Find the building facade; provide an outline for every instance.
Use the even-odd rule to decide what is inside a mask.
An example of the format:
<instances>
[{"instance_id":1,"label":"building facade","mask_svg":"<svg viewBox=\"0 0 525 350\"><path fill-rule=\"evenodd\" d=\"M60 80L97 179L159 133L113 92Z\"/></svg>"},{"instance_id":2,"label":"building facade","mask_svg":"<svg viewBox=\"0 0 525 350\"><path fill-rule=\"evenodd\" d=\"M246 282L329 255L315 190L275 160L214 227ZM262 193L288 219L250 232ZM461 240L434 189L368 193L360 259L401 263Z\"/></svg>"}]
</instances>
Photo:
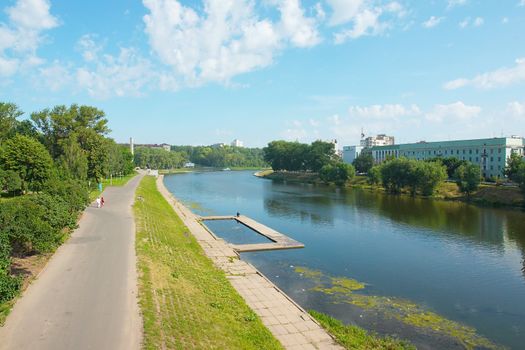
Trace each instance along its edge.
<instances>
[{"instance_id":1,"label":"building facade","mask_svg":"<svg viewBox=\"0 0 525 350\"><path fill-rule=\"evenodd\" d=\"M492 177L501 178L511 154L514 153L524 156L524 139L516 136L510 137L468 140L445 141L439 142L421 142L409 144L403 144L383 146L376 146L371 148L372 154L376 163L380 163L391 158L405 157L410 159L425 160L437 157L447 158L448 157L454 157L460 160L468 161L479 166L483 177L488 178Z\"/></svg>"},{"instance_id":2,"label":"building facade","mask_svg":"<svg viewBox=\"0 0 525 350\"><path fill-rule=\"evenodd\" d=\"M364 148L363 146L345 146L343 147L342 156L343 162L348 164L352 164L355 159L357 158Z\"/></svg>"},{"instance_id":3,"label":"building facade","mask_svg":"<svg viewBox=\"0 0 525 350\"><path fill-rule=\"evenodd\" d=\"M384 134L378 134L380 135L372 136L368 137L360 141L360 145L363 147L370 148L376 146L381 146L394 145L395 141L393 136L388 136Z\"/></svg>"},{"instance_id":4,"label":"building facade","mask_svg":"<svg viewBox=\"0 0 525 350\"><path fill-rule=\"evenodd\" d=\"M243 142L237 139L235 139L231 142L231 146L234 147L243 147Z\"/></svg>"}]
</instances>

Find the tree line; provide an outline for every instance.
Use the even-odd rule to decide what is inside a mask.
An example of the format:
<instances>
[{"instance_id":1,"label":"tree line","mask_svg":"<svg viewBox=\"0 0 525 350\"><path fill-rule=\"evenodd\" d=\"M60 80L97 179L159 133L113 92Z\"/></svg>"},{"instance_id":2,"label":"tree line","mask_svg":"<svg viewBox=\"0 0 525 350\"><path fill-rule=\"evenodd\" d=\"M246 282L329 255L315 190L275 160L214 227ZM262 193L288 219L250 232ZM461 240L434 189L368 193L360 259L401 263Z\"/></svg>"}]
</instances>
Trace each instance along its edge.
<instances>
[{"instance_id":1,"label":"tree line","mask_svg":"<svg viewBox=\"0 0 525 350\"><path fill-rule=\"evenodd\" d=\"M264 159L262 148L255 148L235 147L226 145L221 147L201 146L172 146L172 151L179 152L184 155L187 160L200 166L213 167L218 167L222 168L227 167L265 167L268 165Z\"/></svg>"},{"instance_id":2,"label":"tree line","mask_svg":"<svg viewBox=\"0 0 525 350\"><path fill-rule=\"evenodd\" d=\"M14 103L0 103L0 303L10 299L17 294L21 284L21 279L10 274L11 257L43 253L53 251L63 240L67 228L74 228L79 214L89 202L89 189L103 178L111 175L132 173L134 167L131 154L127 147L120 146L107 136L109 130L104 112L94 107L73 105L69 106L59 106L32 113L28 119L20 120L23 113Z\"/></svg>"},{"instance_id":3,"label":"tree line","mask_svg":"<svg viewBox=\"0 0 525 350\"><path fill-rule=\"evenodd\" d=\"M341 184L352 178L355 174L355 170L353 166L348 164L344 164L341 159L337 154L333 143L321 141L316 141L309 144L279 140L270 142L263 150L264 154L264 158L271 166L274 171L300 171L318 173L321 180L327 183L333 182Z\"/></svg>"}]
</instances>

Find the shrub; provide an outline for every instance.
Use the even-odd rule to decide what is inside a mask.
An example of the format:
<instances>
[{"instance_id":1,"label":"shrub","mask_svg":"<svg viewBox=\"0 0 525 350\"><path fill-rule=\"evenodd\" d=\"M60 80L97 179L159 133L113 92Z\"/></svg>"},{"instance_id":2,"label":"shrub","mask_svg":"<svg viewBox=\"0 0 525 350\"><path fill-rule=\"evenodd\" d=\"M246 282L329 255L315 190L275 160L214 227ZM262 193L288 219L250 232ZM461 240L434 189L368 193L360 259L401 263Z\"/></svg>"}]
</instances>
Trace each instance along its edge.
<instances>
[{"instance_id":1,"label":"shrub","mask_svg":"<svg viewBox=\"0 0 525 350\"><path fill-rule=\"evenodd\" d=\"M381 167L379 166L374 166L368 171L367 176L367 180L369 184L374 185L379 185L381 182Z\"/></svg>"},{"instance_id":2,"label":"shrub","mask_svg":"<svg viewBox=\"0 0 525 350\"><path fill-rule=\"evenodd\" d=\"M466 165L462 165L458 167L455 174L456 182L460 190L468 196L474 191L478 188L480 181L480 167L473 164L468 164Z\"/></svg>"},{"instance_id":3,"label":"shrub","mask_svg":"<svg viewBox=\"0 0 525 350\"><path fill-rule=\"evenodd\" d=\"M9 238L5 232L0 231L0 304L11 299L16 296L20 288L21 282L20 278L13 277L9 275L10 261L11 246L9 240Z\"/></svg>"},{"instance_id":4,"label":"shrub","mask_svg":"<svg viewBox=\"0 0 525 350\"><path fill-rule=\"evenodd\" d=\"M84 182L78 180L53 178L44 184L43 192L44 192L53 196L58 196L67 203L71 212L77 212L83 210L89 202L89 193L87 187Z\"/></svg>"}]
</instances>

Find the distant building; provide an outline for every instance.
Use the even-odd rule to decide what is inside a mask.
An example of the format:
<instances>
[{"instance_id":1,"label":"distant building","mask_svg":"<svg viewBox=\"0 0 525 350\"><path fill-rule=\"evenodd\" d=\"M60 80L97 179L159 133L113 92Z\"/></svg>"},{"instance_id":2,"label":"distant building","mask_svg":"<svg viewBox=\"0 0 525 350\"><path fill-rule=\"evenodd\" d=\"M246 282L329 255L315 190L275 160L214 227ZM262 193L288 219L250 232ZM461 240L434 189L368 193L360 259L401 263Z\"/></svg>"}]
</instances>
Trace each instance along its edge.
<instances>
[{"instance_id":1,"label":"distant building","mask_svg":"<svg viewBox=\"0 0 525 350\"><path fill-rule=\"evenodd\" d=\"M235 139L231 142L231 146L234 147L244 147L243 144L243 142L237 139Z\"/></svg>"},{"instance_id":2,"label":"distant building","mask_svg":"<svg viewBox=\"0 0 525 350\"><path fill-rule=\"evenodd\" d=\"M186 162L184 165L185 168L194 168L195 166L195 164L191 162Z\"/></svg>"},{"instance_id":3,"label":"distant building","mask_svg":"<svg viewBox=\"0 0 525 350\"><path fill-rule=\"evenodd\" d=\"M352 164L354 160L358 157L364 148L363 146L345 146L343 147L342 156L343 162L348 164Z\"/></svg>"},{"instance_id":4,"label":"distant building","mask_svg":"<svg viewBox=\"0 0 525 350\"><path fill-rule=\"evenodd\" d=\"M388 136L384 134L379 134L375 136L371 136L361 140L360 144L362 147L366 147L370 148L376 146L381 146L394 145L395 141L393 136Z\"/></svg>"},{"instance_id":5,"label":"distant building","mask_svg":"<svg viewBox=\"0 0 525 350\"><path fill-rule=\"evenodd\" d=\"M211 148L222 148L226 146L226 144L224 143L218 143L210 145Z\"/></svg>"},{"instance_id":6,"label":"distant building","mask_svg":"<svg viewBox=\"0 0 525 350\"><path fill-rule=\"evenodd\" d=\"M439 157L455 157L461 160L464 160L480 166L482 176L486 178L494 177L499 178L504 176L503 173L511 154L515 153L524 156L524 139L517 136L511 137L451 141L431 142L422 141L417 143L371 147L371 151L376 163L380 163L390 158L405 157L410 159L423 160Z\"/></svg>"}]
</instances>

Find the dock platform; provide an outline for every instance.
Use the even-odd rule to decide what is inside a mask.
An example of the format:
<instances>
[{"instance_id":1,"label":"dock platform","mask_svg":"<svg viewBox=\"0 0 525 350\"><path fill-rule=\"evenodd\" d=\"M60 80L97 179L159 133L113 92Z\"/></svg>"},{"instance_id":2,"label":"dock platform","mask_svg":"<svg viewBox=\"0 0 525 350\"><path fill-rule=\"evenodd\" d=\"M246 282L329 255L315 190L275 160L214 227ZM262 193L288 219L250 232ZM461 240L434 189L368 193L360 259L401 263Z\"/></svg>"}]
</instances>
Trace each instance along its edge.
<instances>
[{"instance_id":1,"label":"dock platform","mask_svg":"<svg viewBox=\"0 0 525 350\"><path fill-rule=\"evenodd\" d=\"M272 243L239 244L231 244L229 245L239 253L246 252L292 249L304 248L304 244L293 239L244 215L237 216L210 216L198 217L199 221L220 220L234 220L242 224L257 233L269 239Z\"/></svg>"}]
</instances>

